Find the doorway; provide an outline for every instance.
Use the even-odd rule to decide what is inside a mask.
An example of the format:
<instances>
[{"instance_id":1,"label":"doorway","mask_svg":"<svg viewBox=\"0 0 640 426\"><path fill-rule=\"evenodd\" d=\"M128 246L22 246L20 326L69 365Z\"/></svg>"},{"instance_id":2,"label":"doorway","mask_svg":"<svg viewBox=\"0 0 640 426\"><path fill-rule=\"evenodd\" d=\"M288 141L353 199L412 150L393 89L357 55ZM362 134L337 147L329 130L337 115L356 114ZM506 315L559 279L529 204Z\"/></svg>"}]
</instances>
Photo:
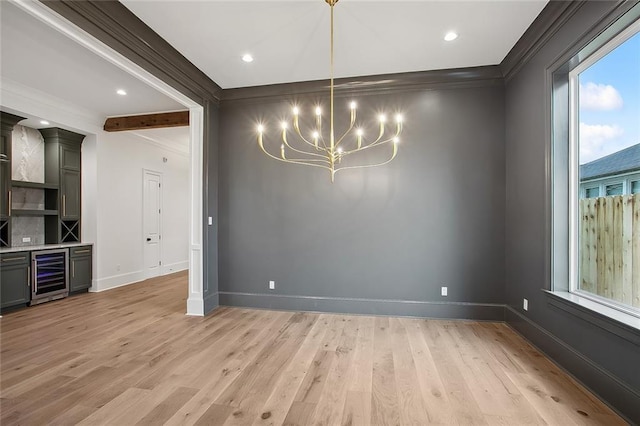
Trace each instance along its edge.
<instances>
[{"instance_id":1,"label":"doorway","mask_svg":"<svg viewBox=\"0 0 640 426\"><path fill-rule=\"evenodd\" d=\"M15 5L78 43L97 55L118 67L159 92L175 100L189 109L189 127L190 131L189 164L190 173L189 186L189 281L186 314L202 316L205 311L205 297L214 301L218 294L204 287L203 248L203 202L204 198L203 185L204 106L158 78L140 66L96 39L39 2L31 2L15 1ZM89 136L95 141L94 135L102 131L100 127L85 123L79 115L73 115L63 108L53 107L42 102L34 103L31 97L16 96L10 99L16 104L15 109L26 111L32 110L33 115L52 117L53 121L63 123L71 121L77 124L72 127L79 129L90 127L86 132L93 134ZM94 215L83 220L83 235L98 235L97 210ZM99 255L94 257L94 270L100 270L97 263ZM94 280L94 286L98 287L97 291L101 291L100 280ZM96 252L100 252L98 240L95 236ZM44 108L49 111L37 113ZM83 200L84 207L87 200ZM109 284L106 279L104 284Z\"/></svg>"}]
</instances>

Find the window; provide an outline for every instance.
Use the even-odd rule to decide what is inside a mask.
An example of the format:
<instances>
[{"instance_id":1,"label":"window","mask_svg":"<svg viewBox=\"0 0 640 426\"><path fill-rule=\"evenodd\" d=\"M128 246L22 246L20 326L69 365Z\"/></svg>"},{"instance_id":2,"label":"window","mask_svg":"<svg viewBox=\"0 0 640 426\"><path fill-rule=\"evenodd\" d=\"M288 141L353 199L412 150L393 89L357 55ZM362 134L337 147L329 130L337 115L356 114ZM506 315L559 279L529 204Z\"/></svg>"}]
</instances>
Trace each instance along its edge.
<instances>
[{"instance_id":1,"label":"window","mask_svg":"<svg viewBox=\"0 0 640 426\"><path fill-rule=\"evenodd\" d=\"M585 191L585 198L595 198L599 196L599 187L594 187L592 188L587 188Z\"/></svg>"},{"instance_id":2,"label":"window","mask_svg":"<svg viewBox=\"0 0 640 426\"><path fill-rule=\"evenodd\" d=\"M622 195L623 193L623 186L622 182L617 184L609 185L606 188L606 196Z\"/></svg>"},{"instance_id":3,"label":"window","mask_svg":"<svg viewBox=\"0 0 640 426\"><path fill-rule=\"evenodd\" d=\"M593 31L593 38L586 45L576 46L549 68L551 118L550 125L551 173L550 190L550 263L551 293L564 300L631 326L640 330L640 223L636 213L640 206L640 128L638 122L640 108L640 4L631 5L608 27Z\"/></svg>"}]
</instances>

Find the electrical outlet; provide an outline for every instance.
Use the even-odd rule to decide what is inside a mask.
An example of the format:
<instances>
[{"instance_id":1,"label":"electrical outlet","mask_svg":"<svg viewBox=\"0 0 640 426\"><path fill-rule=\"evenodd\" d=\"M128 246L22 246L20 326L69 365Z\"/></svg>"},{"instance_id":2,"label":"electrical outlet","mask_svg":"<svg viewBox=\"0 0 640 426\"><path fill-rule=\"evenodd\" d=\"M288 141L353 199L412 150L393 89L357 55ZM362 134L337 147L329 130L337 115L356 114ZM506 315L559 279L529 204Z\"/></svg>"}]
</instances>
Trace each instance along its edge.
<instances>
[{"instance_id":1,"label":"electrical outlet","mask_svg":"<svg viewBox=\"0 0 640 426\"><path fill-rule=\"evenodd\" d=\"M447 296L448 294L448 287L443 286L442 288L441 286L441 296Z\"/></svg>"},{"instance_id":2,"label":"electrical outlet","mask_svg":"<svg viewBox=\"0 0 640 426\"><path fill-rule=\"evenodd\" d=\"M121 268L119 263L118 265L117 263L116 268L116 270L119 272Z\"/></svg>"},{"instance_id":3,"label":"electrical outlet","mask_svg":"<svg viewBox=\"0 0 640 426\"><path fill-rule=\"evenodd\" d=\"M275 281L269 281L269 288L270 290L274 290L275 288Z\"/></svg>"},{"instance_id":4,"label":"electrical outlet","mask_svg":"<svg viewBox=\"0 0 640 426\"><path fill-rule=\"evenodd\" d=\"M29 237L23 237L22 240L23 243L27 243L31 242L31 238Z\"/></svg>"},{"instance_id":5,"label":"electrical outlet","mask_svg":"<svg viewBox=\"0 0 640 426\"><path fill-rule=\"evenodd\" d=\"M528 311L528 301L525 297L525 299L523 299L523 309L526 311Z\"/></svg>"},{"instance_id":6,"label":"electrical outlet","mask_svg":"<svg viewBox=\"0 0 640 426\"><path fill-rule=\"evenodd\" d=\"M208 224L209 226L213 225L213 219L212 217L208 217Z\"/></svg>"}]
</instances>

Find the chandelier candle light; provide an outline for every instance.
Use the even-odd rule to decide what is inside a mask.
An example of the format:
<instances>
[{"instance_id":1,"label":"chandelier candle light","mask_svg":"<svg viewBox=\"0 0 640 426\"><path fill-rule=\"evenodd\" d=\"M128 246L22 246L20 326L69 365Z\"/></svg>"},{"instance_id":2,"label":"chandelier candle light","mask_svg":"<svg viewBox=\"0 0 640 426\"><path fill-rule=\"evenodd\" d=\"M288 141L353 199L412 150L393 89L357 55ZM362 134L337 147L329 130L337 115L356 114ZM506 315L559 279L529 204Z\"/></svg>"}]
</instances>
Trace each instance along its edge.
<instances>
[{"instance_id":1,"label":"chandelier candle light","mask_svg":"<svg viewBox=\"0 0 640 426\"><path fill-rule=\"evenodd\" d=\"M322 109L318 106L315 110L315 128L311 131L308 139L303 135L299 125L300 110L297 106L293 106L292 128L299 141L294 145L288 141L289 122L285 121L281 122L282 132L282 142L279 156L269 153L264 145L263 136L265 129L261 123L258 127L258 144L262 151L270 157L283 162L324 168L330 172L331 182L334 182L336 173L341 170L366 168L385 165L394 159L398 150L399 136L402 131L402 117L399 113L395 117L395 133L385 136L387 132L387 119L385 113L378 116L379 130L377 138L367 141L364 136L364 130L359 127L353 132L356 122L356 102L350 102L350 123L345 133L338 138L335 137L334 126L334 7L338 0L325 0L331 9L330 68L330 107L328 144L322 134ZM384 161L370 164L339 166L345 157L376 147L391 144L391 156Z\"/></svg>"}]
</instances>

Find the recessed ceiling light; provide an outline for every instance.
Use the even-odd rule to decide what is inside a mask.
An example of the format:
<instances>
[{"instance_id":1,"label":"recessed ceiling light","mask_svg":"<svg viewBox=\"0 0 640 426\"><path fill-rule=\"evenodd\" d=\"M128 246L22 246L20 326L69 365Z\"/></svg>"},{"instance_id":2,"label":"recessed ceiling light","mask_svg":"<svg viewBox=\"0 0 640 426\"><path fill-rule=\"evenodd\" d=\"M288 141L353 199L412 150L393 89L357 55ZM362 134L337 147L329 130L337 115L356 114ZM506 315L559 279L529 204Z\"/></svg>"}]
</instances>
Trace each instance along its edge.
<instances>
[{"instance_id":1,"label":"recessed ceiling light","mask_svg":"<svg viewBox=\"0 0 640 426\"><path fill-rule=\"evenodd\" d=\"M242 60L245 62L249 63L253 61L254 60L253 56L249 54L246 54L242 56Z\"/></svg>"},{"instance_id":2,"label":"recessed ceiling light","mask_svg":"<svg viewBox=\"0 0 640 426\"><path fill-rule=\"evenodd\" d=\"M40 124L45 125L50 125L50 122L45 120L41 120L40 123Z\"/></svg>"},{"instance_id":3,"label":"recessed ceiling light","mask_svg":"<svg viewBox=\"0 0 640 426\"><path fill-rule=\"evenodd\" d=\"M116 93L119 95L123 96L127 95L127 92L123 89L118 89Z\"/></svg>"},{"instance_id":4,"label":"recessed ceiling light","mask_svg":"<svg viewBox=\"0 0 640 426\"><path fill-rule=\"evenodd\" d=\"M444 40L447 41L451 41L455 40L458 36L459 35L455 32L451 31L452 32L448 32L444 37Z\"/></svg>"}]
</instances>

